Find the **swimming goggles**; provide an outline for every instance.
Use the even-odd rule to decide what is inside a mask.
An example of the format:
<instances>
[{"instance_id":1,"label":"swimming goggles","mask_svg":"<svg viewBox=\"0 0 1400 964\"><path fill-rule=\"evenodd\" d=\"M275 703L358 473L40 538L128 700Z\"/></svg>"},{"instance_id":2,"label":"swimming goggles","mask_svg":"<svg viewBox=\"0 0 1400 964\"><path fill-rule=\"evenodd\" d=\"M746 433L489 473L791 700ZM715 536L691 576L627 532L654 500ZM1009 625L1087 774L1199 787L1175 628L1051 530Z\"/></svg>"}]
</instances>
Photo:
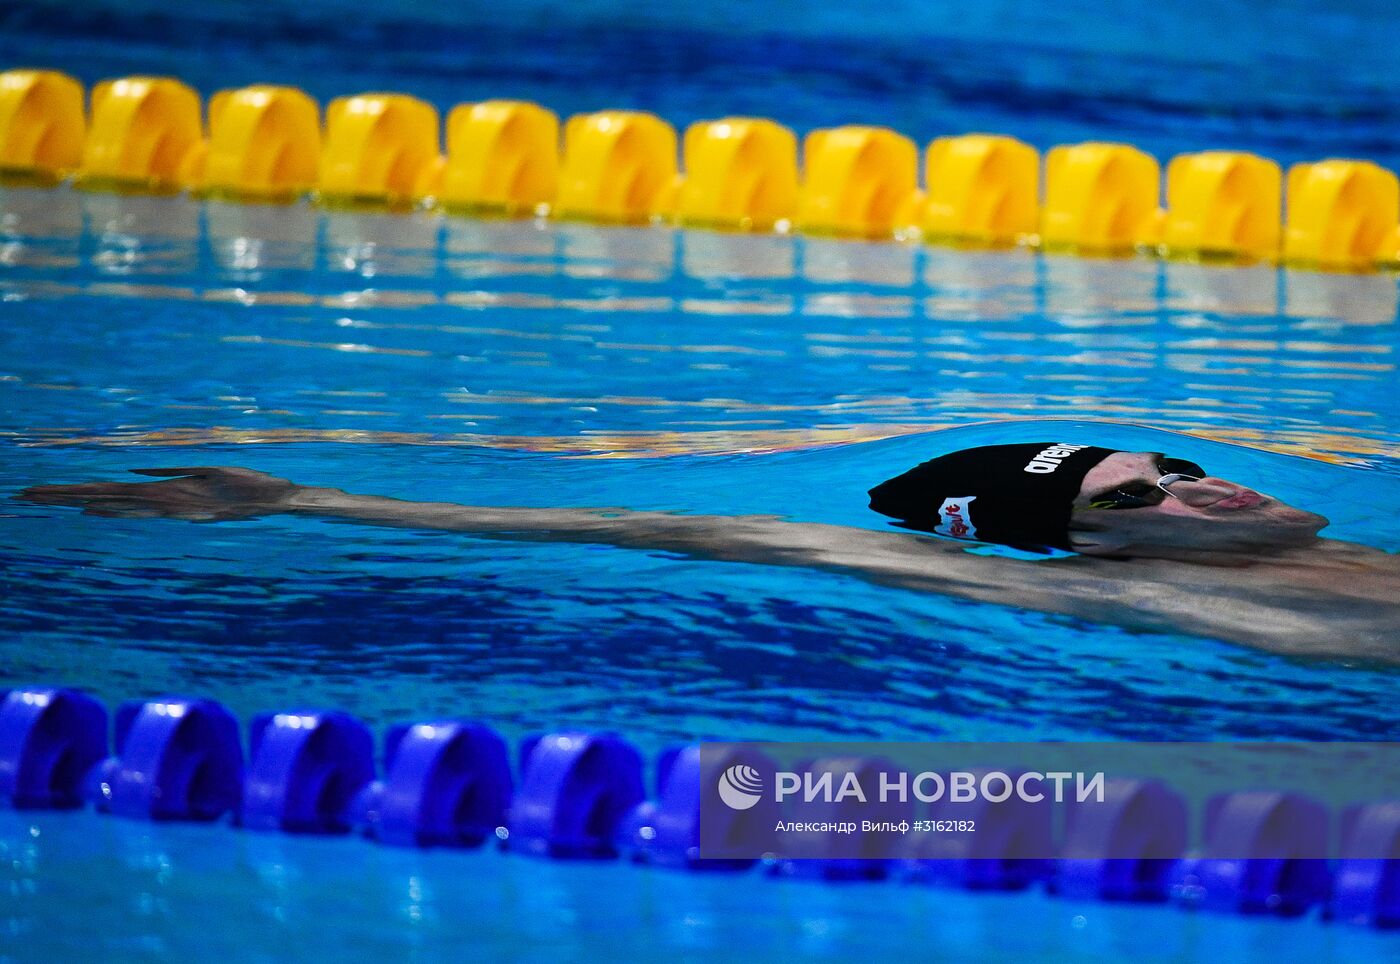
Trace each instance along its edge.
<instances>
[{"instance_id":1,"label":"swimming goggles","mask_svg":"<svg viewBox=\"0 0 1400 964\"><path fill-rule=\"evenodd\" d=\"M1160 476L1154 483L1141 480L1126 483L1111 491L1095 495L1090 503L1090 509L1129 509L1160 505L1170 493L1170 486L1179 481L1197 482L1206 476L1205 470L1195 463L1185 460L1162 457L1157 461L1156 466Z\"/></svg>"}]
</instances>

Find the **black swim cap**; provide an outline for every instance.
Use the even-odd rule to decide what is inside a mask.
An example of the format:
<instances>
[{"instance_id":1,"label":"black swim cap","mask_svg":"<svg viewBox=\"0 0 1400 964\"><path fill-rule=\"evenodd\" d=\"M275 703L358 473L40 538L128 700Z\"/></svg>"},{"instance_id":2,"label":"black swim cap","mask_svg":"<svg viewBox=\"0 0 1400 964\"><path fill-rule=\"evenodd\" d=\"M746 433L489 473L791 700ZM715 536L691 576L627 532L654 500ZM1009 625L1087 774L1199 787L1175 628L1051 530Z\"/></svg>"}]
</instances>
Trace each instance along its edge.
<instances>
[{"instance_id":1,"label":"black swim cap","mask_svg":"<svg viewBox=\"0 0 1400 964\"><path fill-rule=\"evenodd\" d=\"M1087 472L1116 450L1068 443L1032 443L984 446L962 450L934 458L869 490L871 509L896 519L902 527L958 538L1042 551L1047 547L1070 550L1068 529L1073 505Z\"/></svg>"}]
</instances>

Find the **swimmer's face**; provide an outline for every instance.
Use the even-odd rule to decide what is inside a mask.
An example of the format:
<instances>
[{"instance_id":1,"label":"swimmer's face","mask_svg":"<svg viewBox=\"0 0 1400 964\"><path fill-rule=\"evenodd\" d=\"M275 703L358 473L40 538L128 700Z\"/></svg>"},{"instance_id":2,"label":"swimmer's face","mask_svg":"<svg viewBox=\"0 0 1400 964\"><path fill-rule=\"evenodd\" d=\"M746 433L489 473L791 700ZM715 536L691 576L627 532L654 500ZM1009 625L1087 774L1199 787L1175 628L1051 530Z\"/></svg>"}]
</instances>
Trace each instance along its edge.
<instances>
[{"instance_id":1,"label":"swimmer's face","mask_svg":"<svg viewBox=\"0 0 1400 964\"><path fill-rule=\"evenodd\" d=\"M1128 508L1102 508L1120 492L1151 492L1164 473L1159 466L1161 453L1116 452L1091 469L1084 479L1074 509L1071 535L1075 549L1088 554L1131 554L1133 550L1176 549L1235 551L1296 546L1310 544L1328 520L1319 515L1301 510L1236 483L1208 475L1194 482L1184 479L1169 484L1170 493L1157 504Z\"/></svg>"}]
</instances>

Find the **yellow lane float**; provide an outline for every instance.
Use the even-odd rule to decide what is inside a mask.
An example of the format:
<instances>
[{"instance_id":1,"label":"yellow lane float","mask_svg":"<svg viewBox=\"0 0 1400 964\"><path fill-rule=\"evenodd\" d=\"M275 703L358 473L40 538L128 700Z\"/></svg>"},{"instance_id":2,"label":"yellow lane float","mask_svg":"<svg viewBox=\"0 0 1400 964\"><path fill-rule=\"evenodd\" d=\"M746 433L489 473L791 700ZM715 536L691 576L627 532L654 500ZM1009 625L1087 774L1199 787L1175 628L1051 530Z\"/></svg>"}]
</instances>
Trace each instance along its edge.
<instances>
[{"instance_id":1,"label":"yellow lane float","mask_svg":"<svg viewBox=\"0 0 1400 964\"><path fill-rule=\"evenodd\" d=\"M678 177L676 132L668 123L649 113L632 111L607 111L571 117L565 127L563 161L555 212L562 217L627 223L637 223L669 215L673 209Z\"/></svg>"},{"instance_id":2,"label":"yellow lane float","mask_svg":"<svg viewBox=\"0 0 1400 964\"><path fill-rule=\"evenodd\" d=\"M1127 144L1091 143L1054 147L1046 156L1046 194L1041 220L1041 243L1049 249L1105 254L1127 253L1139 245L1157 243L1162 215L1159 210L1160 172L1155 158Z\"/></svg>"},{"instance_id":3,"label":"yellow lane float","mask_svg":"<svg viewBox=\"0 0 1400 964\"><path fill-rule=\"evenodd\" d=\"M1037 230L1039 211L1039 154L1033 147L1011 137L980 134L935 139L928 147L926 162L926 198L916 225L928 239L987 244L1009 244L1032 238Z\"/></svg>"},{"instance_id":4,"label":"yellow lane float","mask_svg":"<svg viewBox=\"0 0 1400 964\"><path fill-rule=\"evenodd\" d=\"M798 219L801 229L813 233L876 238L892 236L917 196L917 147L911 139L883 127L847 126L809 132L804 142L804 177L801 190Z\"/></svg>"},{"instance_id":5,"label":"yellow lane float","mask_svg":"<svg viewBox=\"0 0 1400 964\"><path fill-rule=\"evenodd\" d=\"M1400 244L1396 244L1400 218L1400 185L1395 174L1368 161L1330 159L1311 164L1299 164L1289 169L1287 183L1287 224L1284 234L1284 260L1292 264L1337 269L1356 269L1400 260Z\"/></svg>"},{"instance_id":6,"label":"yellow lane float","mask_svg":"<svg viewBox=\"0 0 1400 964\"><path fill-rule=\"evenodd\" d=\"M677 219L681 224L762 231L789 226L797 211L798 189L797 139L791 130L767 119L733 117L693 124L685 133L683 144L685 178L680 187L676 207Z\"/></svg>"},{"instance_id":7,"label":"yellow lane float","mask_svg":"<svg viewBox=\"0 0 1400 964\"><path fill-rule=\"evenodd\" d=\"M194 90L176 79L156 77L130 77L100 82L91 90L92 116L78 174L79 186L96 189L109 188L121 191L169 193L183 189L191 181L190 168L200 163L204 149L200 99Z\"/></svg>"},{"instance_id":8,"label":"yellow lane float","mask_svg":"<svg viewBox=\"0 0 1400 964\"><path fill-rule=\"evenodd\" d=\"M553 112L529 102L494 100L457 106L449 114L447 124L447 157L436 199L450 210L516 215L533 213L553 203L559 178L559 120Z\"/></svg>"},{"instance_id":9,"label":"yellow lane float","mask_svg":"<svg viewBox=\"0 0 1400 964\"><path fill-rule=\"evenodd\" d=\"M312 191L316 185L321 152L320 110L314 100L298 88L258 85L215 93L209 103L209 142L196 185L214 196L257 201L292 201Z\"/></svg>"},{"instance_id":10,"label":"yellow lane float","mask_svg":"<svg viewBox=\"0 0 1400 964\"><path fill-rule=\"evenodd\" d=\"M408 95L385 93L368 93L333 100L327 108L325 136L319 170L318 192L321 200L332 205L359 204L405 206L433 193L443 170L439 144L438 110L426 102Z\"/></svg>"},{"instance_id":11,"label":"yellow lane float","mask_svg":"<svg viewBox=\"0 0 1400 964\"><path fill-rule=\"evenodd\" d=\"M1282 201L1282 172L1277 162L1245 152L1211 151L1177 156L1169 163L1167 174L1167 209L1160 241L1164 252L1171 255L1271 259L1278 255Z\"/></svg>"},{"instance_id":12,"label":"yellow lane float","mask_svg":"<svg viewBox=\"0 0 1400 964\"><path fill-rule=\"evenodd\" d=\"M86 131L83 87L76 79L56 71L34 70L11 70L0 74L0 177L56 182L78 167L81 159Z\"/></svg>"}]
</instances>

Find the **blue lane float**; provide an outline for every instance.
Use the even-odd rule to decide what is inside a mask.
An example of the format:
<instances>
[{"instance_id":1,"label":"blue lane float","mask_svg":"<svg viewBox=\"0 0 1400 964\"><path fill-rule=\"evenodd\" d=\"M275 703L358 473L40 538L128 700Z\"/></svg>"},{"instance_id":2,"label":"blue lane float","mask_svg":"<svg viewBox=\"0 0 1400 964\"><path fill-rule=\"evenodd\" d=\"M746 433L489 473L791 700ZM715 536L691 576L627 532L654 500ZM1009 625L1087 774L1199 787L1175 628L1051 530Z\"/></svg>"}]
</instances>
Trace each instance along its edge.
<instances>
[{"instance_id":1,"label":"blue lane float","mask_svg":"<svg viewBox=\"0 0 1400 964\"><path fill-rule=\"evenodd\" d=\"M977 831L971 834L928 833L917 839L910 869L916 879L928 883L971 890L1015 891L1024 889L1049 875L1049 862L1014 856L1033 850L1044 854L1051 849L1051 811L1013 796L1001 804L980 797L962 804L945 798L929 806L928 819L938 821L976 821ZM1006 774L1011 781L1020 778L1020 771L997 771ZM992 771L980 771L979 777Z\"/></svg>"},{"instance_id":2,"label":"blue lane float","mask_svg":"<svg viewBox=\"0 0 1400 964\"><path fill-rule=\"evenodd\" d=\"M209 821L239 812L243 785L243 758L237 718L215 701L167 698L143 702L126 702L118 708L115 723L116 753L99 764L88 779L88 793L98 810L121 816L143 819Z\"/></svg>"},{"instance_id":3,"label":"blue lane float","mask_svg":"<svg viewBox=\"0 0 1400 964\"><path fill-rule=\"evenodd\" d=\"M801 855L801 859L784 859L777 864L776 872L784 876L813 877L832 881L879 880L888 877L901 858L895 838L888 833L855 831L850 833L812 830L787 835L792 852ZM885 775L893 777L898 769L884 758L853 758L831 757L799 764L797 768L805 781L831 780L838 788L846 774L853 774L861 785L878 786ZM804 820L832 824L853 823L859 827L862 813L873 812L850 801L843 802L839 796L827 801L814 801L804 808ZM913 817L912 805L905 802L890 802L882 805L875 814L879 822L901 823Z\"/></svg>"},{"instance_id":4,"label":"blue lane float","mask_svg":"<svg viewBox=\"0 0 1400 964\"><path fill-rule=\"evenodd\" d=\"M1342 840L1340 858L1333 875L1331 892L1325 914L1327 918L1353 924L1390 929L1400 928L1400 801L1387 801L1347 809L1342 816ZM1377 858L1375 854L1386 854L1386 858Z\"/></svg>"},{"instance_id":5,"label":"blue lane float","mask_svg":"<svg viewBox=\"0 0 1400 964\"><path fill-rule=\"evenodd\" d=\"M641 755L631 744L617 735L569 732L532 737L521 747L521 785L512 803L508 831L509 848L525 853L558 858L608 858L617 856L620 831L626 818L644 799Z\"/></svg>"},{"instance_id":6,"label":"blue lane float","mask_svg":"<svg viewBox=\"0 0 1400 964\"><path fill-rule=\"evenodd\" d=\"M513 789L507 747L502 737L485 725L470 721L442 721L392 727L387 734L385 759L386 779L369 783L356 804L358 821L367 835L389 844L401 846L474 847L493 837L505 823Z\"/></svg>"},{"instance_id":7,"label":"blue lane float","mask_svg":"<svg viewBox=\"0 0 1400 964\"><path fill-rule=\"evenodd\" d=\"M0 692L0 800L18 809L72 809L84 804L83 786L89 773L107 754L107 711L97 700L77 690L56 688L27 688Z\"/></svg>"},{"instance_id":8,"label":"blue lane float","mask_svg":"<svg viewBox=\"0 0 1400 964\"><path fill-rule=\"evenodd\" d=\"M228 821L251 828L294 833L361 833L390 845L471 847L499 836L511 851L554 858L607 858L624 854L639 862L686 870L740 869L758 861L724 856L725 840L749 840L752 829L777 823L780 808L771 799L701 826L700 802L730 767L772 771L772 761L750 748L734 747L707 759L697 745L668 749L658 759L655 799L645 799L641 754L617 734L559 732L524 740L514 782L505 740L483 723L452 720L392 727L385 738L384 777L376 779L373 738L362 721L339 711L292 711L258 715L251 723L246 768L236 717L215 701L170 697L121 705L114 717L92 696L66 687L19 687L0 691L0 807L60 810L91 804L100 812L146 820ZM1238 914L1297 916L1321 906L1322 919L1375 928L1400 928L1400 799L1351 807L1340 815L1342 849L1336 863L1299 856L1321 852L1329 830L1327 807L1303 795L1265 791L1221 794L1204 808L1204 848L1183 858L1190 813L1180 796L1157 781L1109 780L1107 809L1068 812L1064 836L1054 861L1011 861L1012 843L1032 835L1039 850L1051 837L1047 810L993 809L982 799L950 808L936 804L919 817L979 820L975 838L925 837L892 847L884 835L817 835L807 841L813 859L772 862L774 874L844 881L896 877L984 890L1019 889L1041 880L1049 891L1066 898L1108 901L1172 901L1181 906ZM875 781L888 761L832 759L802 765L816 776L856 771ZM892 821L914 818L902 804L882 816ZM833 803L830 820L850 819Z\"/></svg>"},{"instance_id":9,"label":"blue lane float","mask_svg":"<svg viewBox=\"0 0 1400 964\"><path fill-rule=\"evenodd\" d=\"M1264 791L1245 791L1214 796L1206 804L1204 855L1186 858L1173 868L1173 896L1182 904L1207 910L1246 914L1269 914L1287 917L1300 915L1325 900L1331 877L1325 860L1300 858L1299 854L1324 852L1328 829L1328 812L1322 804L1299 794ZM1222 858L1214 854L1240 851L1233 841L1245 841L1250 858Z\"/></svg>"},{"instance_id":10,"label":"blue lane float","mask_svg":"<svg viewBox=\"0 0 1400 964\"><path fill-rule=\"evenodd\" d=\"M296 833L342 834L352 829L352 808L357 796L374 778L373 741L368 728L359 720L343 712L293 711L255 715L250 727L251 761L247 776L242 822L248 828Z\"/></svg>"},{"instance_id":11,"label":"blue lane float","mask_svg":"<svg viewBox=\"0 0 1400 964\"><path fill-rule=\"evenodd\" d=\"M1068 898L1134 902L1159 902L1167 900L1169 893L1168 875L1186 850L1188 835L1188 812L1184 799L1159 781L1116 779L1106 781L1104 806L1090 818L1083 806L1070 806L1065 837L1049 883L1052 892Z\"/></svg>"},{"instance_id":12,"label":"blue lane float","mask_svg":"<svg viewBox=\"0 0 1400 964\"><path fill-rule=\"evenodd\" d=\"M754 839L755 833L774 826L780 813L772 797L763 796L747 809L716 808L701 828L701 802L707 789L716 787L722 774L742 766L758 772L773 772L773 760L752 748L733 748L706 761L699 746L670 747L658 757L656 801L643 801L628 815L621 834L624 851L636 861L695 870L737 870L752 866L756 859L735 856L734 841ZM702 851L710 856L700 859Z\"/></svg>"}]
</instances>

